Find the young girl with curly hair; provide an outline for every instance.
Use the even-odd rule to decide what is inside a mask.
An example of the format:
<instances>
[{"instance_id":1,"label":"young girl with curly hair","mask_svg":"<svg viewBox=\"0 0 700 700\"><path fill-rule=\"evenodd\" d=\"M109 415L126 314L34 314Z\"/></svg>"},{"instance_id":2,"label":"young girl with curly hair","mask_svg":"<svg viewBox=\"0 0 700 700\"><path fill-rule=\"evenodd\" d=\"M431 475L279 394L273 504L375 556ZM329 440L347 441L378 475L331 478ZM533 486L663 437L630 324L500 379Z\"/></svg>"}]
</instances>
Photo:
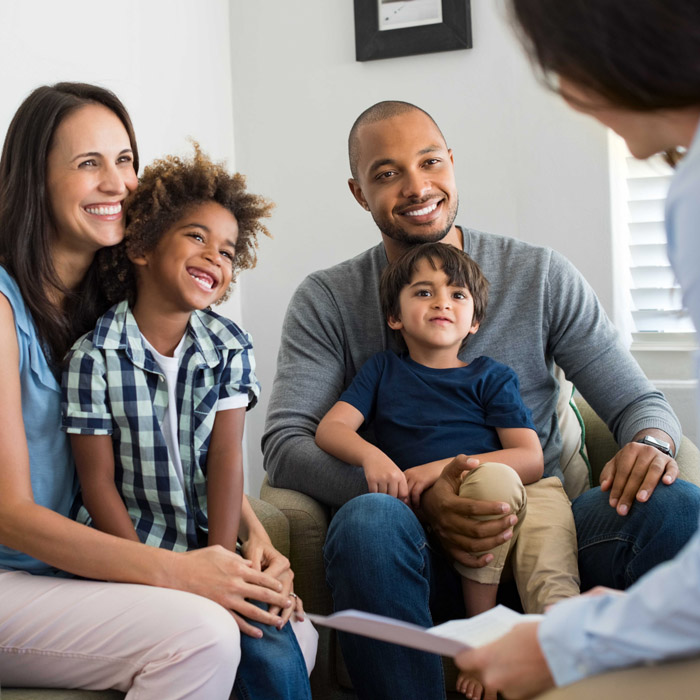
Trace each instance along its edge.
<instances>
[{"instance_id":1,"label":"young girl with curly hair","mask_svg":"<svg viewBox=\"0 0 700 700\"><path fill-rule=\"evenodd\" d=\"M244 611L232 612L242 633L234 691L242 698L310 698L307 669L312 667L317 635L303 615L301 600L294 594L288 562L270 547L237 545L250 542L250 529L262 529L243 493L242 441L245 412L256 404L259 392L251 339L243 329L209 308L226 298L240 271L255 266L258 234L269 234L260 219L269 215L273 204L245 190L245 179L208 159L196 145L192 160L169 156L147 167L138 188L125 202L127 225L123 243L105 252L102 269L107 297L117 303L98 319L94 330L77 341L67 357L63 379L63 428L70 436L80 482L84 508L78 516L105 533L178 552L216 544L235 552L237 547L253 569L281 577L295 605L285 610L270 609L282 618L276 629L247 619ZM251 541L270 543L263 531Z\"/></svg>"}]
</instances>

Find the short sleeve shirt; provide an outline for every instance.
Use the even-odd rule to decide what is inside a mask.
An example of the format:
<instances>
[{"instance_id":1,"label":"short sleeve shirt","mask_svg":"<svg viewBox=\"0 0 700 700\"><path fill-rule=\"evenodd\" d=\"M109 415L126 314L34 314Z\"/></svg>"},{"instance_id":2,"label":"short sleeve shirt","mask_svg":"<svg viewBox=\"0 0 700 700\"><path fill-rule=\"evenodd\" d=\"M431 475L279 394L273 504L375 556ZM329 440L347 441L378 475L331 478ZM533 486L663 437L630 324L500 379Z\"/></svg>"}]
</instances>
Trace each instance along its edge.
<instances>
[{"instance_id":1,"label":"short sleeve shirt","mask_svg":"<svg viewBox=\"0 0 700 700\"><path fill-rule=\"evenodd\" d=\"M127 302L121 302L98 320L95 330L80 339L70 351L63 379L63 429L69 433L113 436L115 458L115 481L140 539L147 544L175 550L192 549L198 547L198 531L207 532L206 463L210 437L219 401L243 393L248 395L248 409L256 403L259 391L250 336L233 322L210 311L195 311L190 318L178 373L177 387L178 439L183 469L184 487L171 460L162 428L168 405L168 393L164 375L143 340Z\"/></svg>"},{"instance_id":2,"label":"short sleeve shirt","mask_svg":"<svg viewBox=\"0 0 700 700\"><path fill-rule=\"evenodd\" d=\"M464 367L445 369L429 368L413 361L407 354L398 355L390 350L372 356L363 366L348 389L341 395L340 400L349 403L362 413L365 423L373 427L378 447L402 469L461 454L478 454L502 449L496 428L529 428L535 430L530 413L520 397L518 377L512 369L487 357L480 356Z\"/></svg>"}]
</instances>

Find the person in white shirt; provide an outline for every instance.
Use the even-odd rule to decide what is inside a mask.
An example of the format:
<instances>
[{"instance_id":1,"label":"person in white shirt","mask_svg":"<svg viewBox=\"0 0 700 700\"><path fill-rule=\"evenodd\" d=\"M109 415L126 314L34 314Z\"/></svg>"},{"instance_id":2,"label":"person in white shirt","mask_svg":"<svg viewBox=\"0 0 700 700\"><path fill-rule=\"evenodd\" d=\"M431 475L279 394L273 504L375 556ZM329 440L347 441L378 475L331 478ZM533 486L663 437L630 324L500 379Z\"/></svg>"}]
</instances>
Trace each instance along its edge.
<instances>
[{"instance_id":1,"label":"person in white shirt","mask_svg":"<svg viewBox=\"0 0 700 700\"><path fill-rule=\"evenodd\" d=\"M673 163L683 148L686 152L675 173L667 199L665 219L670 260L696 328L700 328L700 82L700 4L693 0L641 0L611 3L607 0L511 0L511 10L523 42L548 83L576 110L590 115L622 136L635 157L643 159L664 151ZM625 593L605 590L562 602L549 610L542 622L522 624L492 644L457 656L457 666L480 677L487 686L498 688L506 698L530 698L554 686L568 685L610 670L687 659L655 669L611 674L580 683L565 694L569 698L613 694L618 698L656 697L664 689L675 697L691 697L676 684L686 682L697 694L700 660L700 529L675 559L652 570Z\"/></svg>"}]
</instances>

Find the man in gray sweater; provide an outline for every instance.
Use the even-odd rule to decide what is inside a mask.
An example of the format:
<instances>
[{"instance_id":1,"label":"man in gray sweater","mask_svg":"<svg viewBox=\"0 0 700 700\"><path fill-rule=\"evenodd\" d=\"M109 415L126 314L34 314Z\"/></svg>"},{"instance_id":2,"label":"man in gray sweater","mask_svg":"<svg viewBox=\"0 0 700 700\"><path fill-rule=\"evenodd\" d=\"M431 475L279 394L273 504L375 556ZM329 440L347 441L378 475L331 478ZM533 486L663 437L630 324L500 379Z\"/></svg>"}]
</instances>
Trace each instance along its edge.
<instances>
[{"instance_id":1,"label":"man in gray sweater","mask_svg":"<svg viewBox=\"0 0 700 700\"><path fill-rule=\"evenodd\" d=\"M589 285L567 260L550 249L455 226L458 199L451 152L433 118L415 106L399 102L384 102L367 109L357 120L350 134L351 191L360 205L370 212L382 235L383 243L330 269L310 274L297 290L288 309L263 441L265 464L272 485L301 491L339 510L331 522L325 550L327 574L336 609L357 608L403 619L424 626L463 615L458 580L449 566L449 557L472 567L488 563L482 553L511 537L514 518L501 504L460 499L456 492L466 459L457 458L423 496L419 514L386 494L368 494L362 468L342 463L319 449L313 441L317 425L370 355L395 346L379 306L378 281L384 266L409 245L436 240L460 247L478 262L490 283L489 309L479 331L459 354L465 363L483 354L514 368L520 379L522 398L532 413L544 451L546 476L562 476L559 464L561 442L555 410L559 386L552 374L555 362L608 425L622 447L601 475L601 485L578 497L573 505L579 543L579 563L583 589L599 584L623 589L659 562L674 556L694 531L700 508L700 489L676 480L677 466L673 458L681 436L678 421L661 393L655 390L621 342ZM424 699L445 697L439 657L350 635L341 635L342 652L360 698L417 697ZM472 519L476 515L501 515L487 522ZM546 551L546 529L539 540Z\"/></svg>"}]
</instances>

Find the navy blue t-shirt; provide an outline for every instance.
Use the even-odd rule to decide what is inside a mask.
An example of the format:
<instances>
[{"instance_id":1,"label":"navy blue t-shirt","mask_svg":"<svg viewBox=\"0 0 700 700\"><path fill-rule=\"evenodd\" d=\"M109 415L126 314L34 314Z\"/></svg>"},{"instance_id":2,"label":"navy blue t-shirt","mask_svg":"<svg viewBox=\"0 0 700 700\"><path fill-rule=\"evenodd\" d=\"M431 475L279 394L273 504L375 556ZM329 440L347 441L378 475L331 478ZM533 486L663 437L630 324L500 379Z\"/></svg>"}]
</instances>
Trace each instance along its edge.
<instances>
[{"instance_id":1,"label":"navy blue t-shirt","mask_svg":"<svg viewBox=\"0 0 700 700\"><path fill-rule=\"evenodd\" d=\"M372 356L362 367L347 390L338 399L349 403L362 413L366 424L373 427L378 447L403 469L462 454L478 454L502 449L496 428L529 428L535 430L531 415L521 399L517 374L509 367L482 355L465 367L445 369L429 368L414 361L406 354L398 355L390 350Z\"/></svg>"}]
</instances>

